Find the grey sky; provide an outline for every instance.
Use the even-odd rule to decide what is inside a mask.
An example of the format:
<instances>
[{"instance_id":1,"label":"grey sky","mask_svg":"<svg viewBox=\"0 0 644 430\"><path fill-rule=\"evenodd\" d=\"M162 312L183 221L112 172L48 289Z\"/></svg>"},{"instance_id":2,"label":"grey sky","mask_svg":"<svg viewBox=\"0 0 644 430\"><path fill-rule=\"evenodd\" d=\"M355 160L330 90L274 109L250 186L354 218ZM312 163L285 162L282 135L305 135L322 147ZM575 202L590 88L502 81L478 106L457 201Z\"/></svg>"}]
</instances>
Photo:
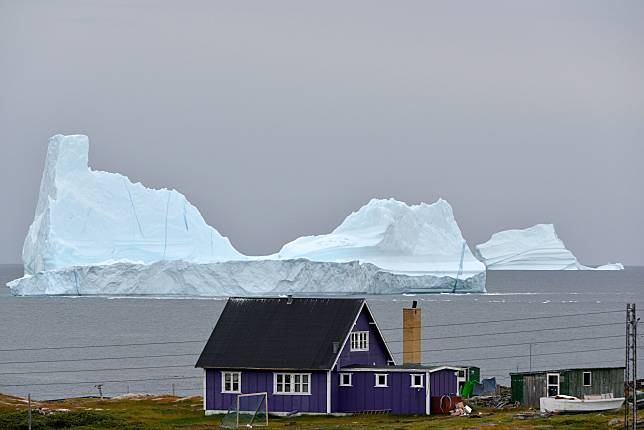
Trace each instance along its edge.
<instances>
[{"instance_id":1,"label":"grey sky","mask_svg":"<svg viewBox=\"0 0 644 430\"><path fill-rule=\"evenodd\" d=\"M475 1L467 2L227 1L0 1L0 190L3 208L0 217L0 262L18 262L23 239L33 215L49 135L81 133L90 135L90 163L97 169L119 172L152 187L173 187L183 192L208 220L244 254L270 253L299 235L328 232L371 197L393 197L410 203L445 198L452 204L461 229L471 245L487 240L492 232L544 222L554 223L561 238L585 265L619 261L628 264L644 264L644 24L643 1Z\"/></svg>"}]
</instances>

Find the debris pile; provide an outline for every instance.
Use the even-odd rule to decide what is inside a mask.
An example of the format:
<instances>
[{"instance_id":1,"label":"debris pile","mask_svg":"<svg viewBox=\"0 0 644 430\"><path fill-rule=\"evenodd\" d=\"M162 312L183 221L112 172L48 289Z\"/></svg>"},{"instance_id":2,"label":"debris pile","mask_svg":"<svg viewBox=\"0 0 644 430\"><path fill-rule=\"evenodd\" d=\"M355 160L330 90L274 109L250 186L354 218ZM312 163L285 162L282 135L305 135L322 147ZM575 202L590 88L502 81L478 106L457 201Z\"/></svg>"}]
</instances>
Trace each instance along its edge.
<instances>
[{"instance_id":1,"label":"debris pile","mask_svg":"<svg viewBox=\"0 0 644 430\"><path fill-rule=\"evenodd\" d=\"M474 406L489 408L501 409L508 408L516 408L519 406L519 402L512 402L511 395L491 395L489 396L476 396L469 399L468 403Z\"/></svg>"},{"instance_id":2,"label":"debris pile","mask_svg":"<svg viewBox=\"0 0 644 430\"><path fill-rule=\"evenodd\" d=\"M469 415L472 413L472 409L470 406L466 405L462 402L458 402L453 410L450 411L450 415L455 416L462 416Z\"/></svg>"}]
</instances>

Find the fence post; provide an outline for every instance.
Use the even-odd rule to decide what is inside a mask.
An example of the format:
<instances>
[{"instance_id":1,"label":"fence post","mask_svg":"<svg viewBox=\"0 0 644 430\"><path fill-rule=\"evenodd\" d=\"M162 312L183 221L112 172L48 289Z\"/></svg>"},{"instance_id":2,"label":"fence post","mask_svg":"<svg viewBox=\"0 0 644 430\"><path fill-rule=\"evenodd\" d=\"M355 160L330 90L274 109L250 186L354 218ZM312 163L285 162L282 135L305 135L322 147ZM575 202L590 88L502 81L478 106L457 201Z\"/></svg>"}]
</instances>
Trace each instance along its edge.
<instances>
[{"instance_id":1,"label":"fence post","mask_svg":"<svg viewBox=\"0 0 644 430\"><path fill-rule=\"evenodd\" d=\"M32 415L31 396L29 392L28 397L28 429L31 430L32 430Z\"/></svg>"}]
</instances>

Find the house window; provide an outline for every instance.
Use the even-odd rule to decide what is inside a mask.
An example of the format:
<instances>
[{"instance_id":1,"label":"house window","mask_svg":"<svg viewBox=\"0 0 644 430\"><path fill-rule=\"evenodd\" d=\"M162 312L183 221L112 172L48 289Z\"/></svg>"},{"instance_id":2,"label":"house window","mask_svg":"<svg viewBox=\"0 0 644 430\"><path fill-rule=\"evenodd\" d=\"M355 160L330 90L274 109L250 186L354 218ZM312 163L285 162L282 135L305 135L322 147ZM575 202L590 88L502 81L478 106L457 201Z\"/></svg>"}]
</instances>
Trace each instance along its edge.
<instances>
[{"instance_id":1,"label":"house window","mask_svg":"<svg viewBox=\"0 0 644 430\"><path fill-rule=\"evenodd\" d=\"M352 374L350 373L340 373L340 386L352 386Z\"/></svg>"},{"instance_id":2,"label":"house window","mask_svg":"<svg viewBox=\"0 0 644 430\"><path fill-rule=\"evenodd\" d=\"M360 331L358 332L351 332L351 344L350 351L369 351L369 331Z\"/></svg>"},{"instance_id":3,"label":"house window","mask_svg":"<svg viewBox=\"0 0 644 430\"><path fill-rule=\"evenodd\" d=\"M222 372L222 393L241 393L241 372Z\"/></svg>"},{"instance_id":4,"label":"house window","mask_svg":"<svg viewBox=\"0 0 644 430\"><path fill-rule=\"evenodd\" d=\"M274 394L306 395L310 394L310 374L306 373L274 373Z\"/></svg>"},{"instance_id":5,"label":"house window","mask_svg":"<svg viewBox=\"0 0 644 430\"><path fill-rule=\"evenodd\" d=\"M592 373L590 372L583 372L583 386L591 386L592 384Z\"/></svg>"},{"instance_id":6,"label":"house window","mask_svg":"<svg viewBox=\"0 0 644 430\"><path fill-rule=\"evenodd\" d=\"M556 396L560 394L559 389L559 387L560 375L556 373L548 373L547 376L547 396L550 397Z\"/></svg>"},{"instance_id":7,"label":"house window","mask_svg":"<svg viewBox=\"0 0 644 430\"><path fill-rule=\"evenodd\" d=\"M421 374L411 374L411 387L414 388L422 388L423 386L423 375Z\"/></svg>"},{"instance_id":8,"label":"house window","mask_svg":"<svg viewBox=\"0 0 644 430\"><path fill-rule=\"evenodd\" d=\"M387 374L376 374L375 377L375 387L386 387L388 386L387 382L388 376Z\"/></svg>"}]
</instances>

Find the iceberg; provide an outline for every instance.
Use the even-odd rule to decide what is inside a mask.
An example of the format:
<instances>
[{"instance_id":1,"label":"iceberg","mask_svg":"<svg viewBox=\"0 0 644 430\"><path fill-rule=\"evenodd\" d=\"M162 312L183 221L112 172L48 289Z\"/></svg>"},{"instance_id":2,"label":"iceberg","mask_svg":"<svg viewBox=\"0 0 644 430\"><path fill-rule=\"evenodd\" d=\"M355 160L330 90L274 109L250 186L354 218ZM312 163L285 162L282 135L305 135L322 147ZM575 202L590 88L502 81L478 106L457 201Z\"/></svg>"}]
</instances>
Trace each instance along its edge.
<instances>
[{"instance_id":1,"label":"iceberg","mask_svg":"<svg viewBox=\"0 0 644 430\"><path fill-rule=\"evenodd\" d=\"M552 224L538 224L525 229L507 230L493 234L488 241L475 247L476 256L485 263L488 270L619 270L625 269L621 263L615 263L593 268L580 264L571 251L566 248L562 240L558 237Z\"/></svg>"},{"instance_id":2,"label":"iceberg","mask_svg":"<svg viewBox=\"0 0 644 430\"><path fill-rule=\"evenodd\" d=\"M34 220L29 229L23 248L24 277L7 284L15 295L63 294L68 295L189 295L206 296L290 293L373 294L416 292L485 292L485 266L476 259L465 241L454 218L451 206L443 199L431 204L408 205L393 199L383 200L375 199L347 217L333 232L325 235L303 237L284 245L278 253L266 256L247 256L238 252L226 237L207 224L197 209L179 192L169 189L150 189L119 174L92 170L88 165L89 139L83 135L55 135L50 140Z\"/></svg>"},{"instance_id":3,"label":"iceberg","mask_svg":"<svg viewBox=\"0 0 644 430\"><path fill-rule=\"evenodd\" d=\"M279 259L305 258L314 261L337 262L359 261L369 263L395 274L413 275L439 275L465 279L485 271L485 266L475 258L462 235L454 217L452 208L447 201L440 199L432 204L411 205L392 199L373 199L369 203L347 217L333 232L323 235L301 237L283 246L278 255Z\"/></svg>"},{"instance_id":4,"label":"iceberg","mask_svg":"<svg viewBox=\"0 0 644 430\"><path fill-rule=\"evenodd\" d=\"M29 229L24 243L22 255L25 273L31 275L43 271L55 270L77 265L94 265L117 261L129 261L147 263L162 260L183 260L201 263L244 259L245 257L234 249L229 240L207 225L198 210L178 191L166 189L157 190L145 188L141 183L132 184L127 177L119 174L91 170L88 166L89 140L85 135L57 136L50 138L34 220Z\"/></svg>"}]
</instances>

